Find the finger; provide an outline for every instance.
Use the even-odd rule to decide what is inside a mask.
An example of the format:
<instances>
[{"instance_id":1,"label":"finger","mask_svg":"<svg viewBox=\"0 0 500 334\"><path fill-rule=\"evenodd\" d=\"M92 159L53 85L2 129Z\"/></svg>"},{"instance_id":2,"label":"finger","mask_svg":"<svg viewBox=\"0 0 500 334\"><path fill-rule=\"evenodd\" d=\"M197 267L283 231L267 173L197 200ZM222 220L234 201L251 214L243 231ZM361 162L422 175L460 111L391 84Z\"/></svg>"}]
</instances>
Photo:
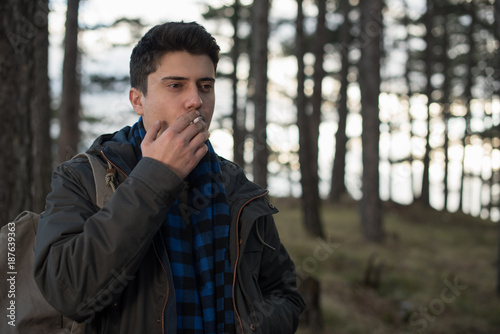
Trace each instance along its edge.
<instances>
[{"instance_id":1,"label":"finger","mask_svg":"<svg viewBox=\"0 0 500 334\"><path fill-rule=\"evenodd\" d=\"M194 147L198 149L198 148L203 146L204 144L206 147L205 142L209 139L210 135L210 134L208 130L204 130L206 131L199 132L196 136L194 136L190 143L191 147Z\"/></svg>"},{"instance_id":2,"label":"finger","mask_svg":"<svg viewBox=\"0 0 500 334\"><path fill-rule=\"evenodd\" d=\"M202 119L200 120L201 115L200 117L196 118L195 119L181 134L182 135L189 141L193 140L194 137L198 135L198 134L208 130L208 124Z\"/></svg>"},{"instance_id":3,"label":"finger","mask_svg":"<svg viewBox=\"0 0 500 334\"><path fill-rule=\"evenodd\" d=\"M178 133L182 132L187 127L198 117L202 115L200 113L198 110L194 110L189 112L178 117L176 121L172 124L171 128Z\"/></svg>"},{"instance_id":4,"label":"finger","mask_svg":"<svg viewBox=\"0 0 500 334\"><path fill-rule=\"evenodd\" d=\"M199 161L206 155L209 149L208 150L208 146L205 142L207 141L204 141L196 150L194 154L196 159Z\"/></svg>"},{"instance_id":5,"label":"finger","mask_svg":"<svg viewBox=\"0 0 500 334\"><path fill-rule=\"evenodd\" d=\"M146 133L145 138L144 136L143 142L150 143L154 141L157 137L158 133L161 129L161 121L159 120L157 120L150 128Z\"/></svg>"}]
</instances>

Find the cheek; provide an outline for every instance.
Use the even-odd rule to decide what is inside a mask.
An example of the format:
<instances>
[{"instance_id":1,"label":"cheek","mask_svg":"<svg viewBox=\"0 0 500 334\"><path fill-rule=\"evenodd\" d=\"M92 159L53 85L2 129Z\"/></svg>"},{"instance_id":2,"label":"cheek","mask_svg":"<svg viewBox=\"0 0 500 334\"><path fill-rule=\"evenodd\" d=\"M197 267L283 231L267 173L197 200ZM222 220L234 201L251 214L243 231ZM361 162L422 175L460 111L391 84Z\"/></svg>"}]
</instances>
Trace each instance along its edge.
<instances>
[{"instance_id":1,"label":"cheek","mask_svg":"<svg viewBox=\"0 0 500 334\"><path fill-rule=\"evenodd\" d=\"M144 110L144 114L143 118L147 120L148 124L152 125L159 120L162 122L162 128L165 127L171 123L169 116L168 110L164 107L165 103L157 100L151 100L146 106Z\"/></svg>"},{"instance_id":2,"label":"cheek","mask_svg":"<svg viewBox=\"0 0 500 334\"><path fill-rule=\"evenodd\" d=\"M212 119L213 119L213 108L212 111L207 111L203 113L202 111L202 116L203 116L205 121L208 126L209 127L210 127Z\"/></svg>"},{"instance_id":3,"label":"cheek","mask_svg":"<svg viewBox=\"0 0 500 334\"><path fill-rule=\"evenodd\" d=\"M210 125L211 122L213 118L214 112L215 100L213 97L208 99L204 102L204 107L206 107L204 115L203 115L208 125Z\"/></svg>"}]
</instances>

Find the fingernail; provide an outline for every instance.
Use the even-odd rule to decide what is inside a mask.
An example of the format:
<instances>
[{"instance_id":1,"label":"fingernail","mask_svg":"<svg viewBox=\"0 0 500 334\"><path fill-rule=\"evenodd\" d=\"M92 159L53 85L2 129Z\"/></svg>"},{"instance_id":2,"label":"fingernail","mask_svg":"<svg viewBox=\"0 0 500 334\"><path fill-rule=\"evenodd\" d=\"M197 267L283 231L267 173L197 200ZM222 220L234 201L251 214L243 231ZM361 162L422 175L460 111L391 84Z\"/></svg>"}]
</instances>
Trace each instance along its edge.
<instances>
[{"instance_id":1,"label":"fingernail","mask_svg":"<svg viewBox=\"0 0 500 334\"><path fill-rule=\"evenodd\" d=\"M195 124L201 121L202 119L203 121L203 117L202 116L198 116L200 117L195 118L192 123Z\"/></svg>"}]
</instances>

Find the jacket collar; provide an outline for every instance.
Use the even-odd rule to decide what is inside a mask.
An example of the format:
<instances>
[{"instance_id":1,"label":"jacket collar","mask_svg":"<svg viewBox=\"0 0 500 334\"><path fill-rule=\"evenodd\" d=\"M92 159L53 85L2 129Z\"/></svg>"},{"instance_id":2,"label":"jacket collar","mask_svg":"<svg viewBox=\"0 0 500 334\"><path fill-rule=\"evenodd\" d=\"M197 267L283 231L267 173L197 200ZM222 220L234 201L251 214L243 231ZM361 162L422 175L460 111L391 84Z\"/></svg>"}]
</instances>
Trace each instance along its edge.
<instances>
[{"instance_id":1,"label":"jacket collar","mask_svg":"<svg viewBox=\"0 0 500 334\"><path fill-rule=\"evenodd\" d=\"M87 151L87 153L96 155L110 162L120 171L127 176L128 176L138 163L138 152L130 143L129 137L132 136L129 125L114 133L102 135L97 138Z\"/></svg>"}]
</instances>

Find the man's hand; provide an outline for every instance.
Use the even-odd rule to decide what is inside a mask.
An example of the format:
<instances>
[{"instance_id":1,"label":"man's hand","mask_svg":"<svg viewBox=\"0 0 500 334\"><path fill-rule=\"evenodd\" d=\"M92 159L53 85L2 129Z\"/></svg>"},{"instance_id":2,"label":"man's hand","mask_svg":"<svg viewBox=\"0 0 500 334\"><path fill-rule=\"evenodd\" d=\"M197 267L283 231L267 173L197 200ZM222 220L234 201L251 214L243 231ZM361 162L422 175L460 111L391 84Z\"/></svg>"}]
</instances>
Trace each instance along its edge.
<instances>
[{"instance_id":1,"label":"man's hand","mask_svg":"<svg viewBox=\"0 0 500 334\"><path fill-rule=\"evenodd\" d=\"M205 142L209 137L208 127L204 120L200 115L199 111L195 110L187 113L181 116L170 126L162 133L158 137L158 134L161 129L161 121L156 121L146 134L141 145L143 156L155 159L163 163L167 166L182 179L183 179L192 171L207 152L208 148Z\"/></svg>"}]
</instances>

